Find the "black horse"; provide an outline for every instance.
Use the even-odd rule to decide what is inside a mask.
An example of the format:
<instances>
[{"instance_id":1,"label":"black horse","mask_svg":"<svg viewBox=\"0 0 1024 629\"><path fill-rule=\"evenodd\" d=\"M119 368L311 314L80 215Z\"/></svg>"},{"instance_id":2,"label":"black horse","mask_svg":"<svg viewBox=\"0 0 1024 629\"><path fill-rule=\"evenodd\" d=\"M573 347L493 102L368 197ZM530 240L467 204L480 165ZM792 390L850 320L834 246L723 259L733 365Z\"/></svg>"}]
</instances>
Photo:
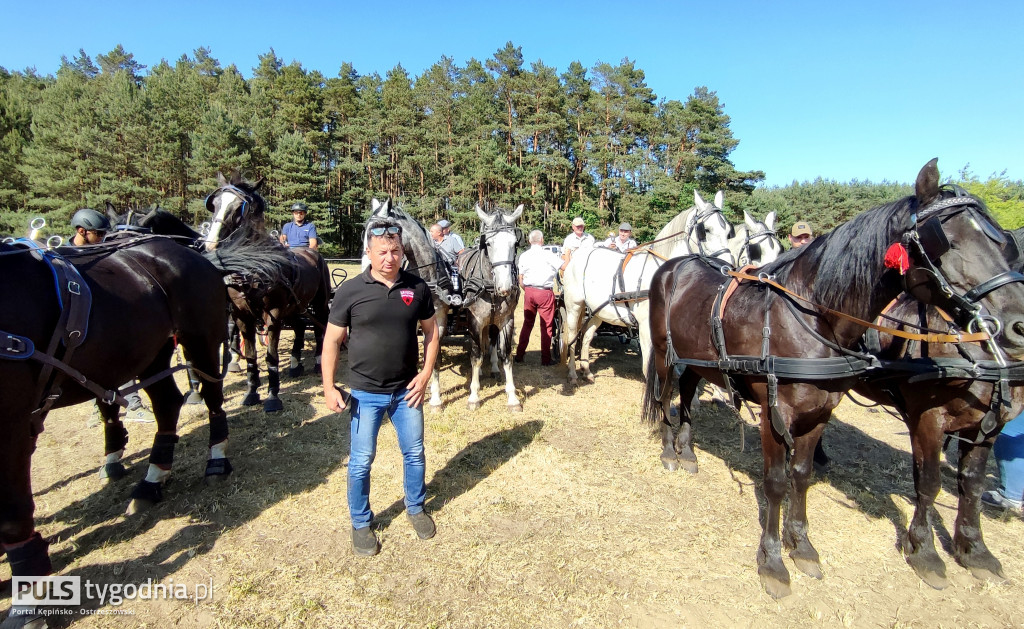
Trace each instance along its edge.
<instances>
[{"instance_id":1,"label":"black horse","mask_svg":"<svg viewBox=\"0 0 1024 629\"><path fill-rule=\"evenodd\" d=\"M271 412L283 410L283 404L278 397L280 384L278 346L282 327L288 323L295 331L289 375L298 376L303 373L300 357L305 327L302 315L308 313L314 325L316 364L320 363L323 338L329 312L330 291L329 282L330 273L326 263L317 251L302 248L283 249L288 257L288 262L280 266L279 280L272 283L256 281L250 276L240 275L228 284L233 317L243 341L243 355L246 360L248 389L242 405L249 406L260 404L260 380L255 347L256 332L261 323L265 327L267 342L268 396L264 403L264 411ZM213 216L210 229L202 241L207 251L215 251L220 242L241 230L263 240L270 239L265 230L265 202L258 192L263 180L251 185L235 173L230 181L219 175L220 187L207 197L206 206Z\"/></svg>"},{"instance_id":2,"label":"black horse","mask_svg":"<svg viewBox=\"0 0 1024 629\"><path fill-rule=\"evenodd\" d=\"M1010 271L999 247L978 225L992 223L975 202L939 188L935 159L919 172L915 195L864 213L800 249L793 250L759 270L759 278L738 284L724 306L725 290L720 266L698 257L684 257L661 266L651 284L652 361L644 403L644 417L662 425L663 462L670 470L681 466L696 472L696 458L692 450L690 402L702 377L761 405L761 437L767 507L757 554L758 571L766 591L776 598L790 593L790 578L780 553L784 544L800 570L821 578L819 558L807 535L806 494L811 475L813 450L832 411L872 361L852 351L871 320L905 288L921 300L939 305L955 315L964 328L974 318L976 305L964 293ZM975 299L1001 322L1000 346L1013 357L1024 355L1024 285L1011 283ZM679 368L680 410L678 418L670 413L673 368ZM789 511L780 536L780 507L788 492ZM787 457L792 477L786 476Z\"/></svg>"},{"instance_id":3,"label":"black horse","mask_svg":"<svg viewBox=\"0 0 1024 629\"><path fill-rule=\"evenodd\" d=\"M0 461L0 535L14 576L45 575L51 572L45 541L34 531L30 459L48 411L98 398L105 421L117 422L118 385L139 376L153 405L157 426L146 476L133 490L130 513L161 499L161 484L169 477L176 441L176 427L183 398L168 370L177 343L185 348L196 369L204 375L201 394L209 410L210 452L206 469L207 479L225 478L232 470L224 451L228 434L220 368L221 348L226 336L228 303L221 270L202 255L163 237L129 235L98 245L47 252L28 241L25 246L0 244L0 353L0 395L4 408L4 436ZM262 253L230 244L218 250L219 260L230 266L257 263ZM124 448L122 444L108 444L109 452Z\"/></svg>"},{"instance_id":4,"label":"black horse","mask_svg":"<svg viewBox=\"0 0 1024 629\"><path fill-rule=\"evenodd\" d=\"M870 330L864 336L864 349L892 365L878 374L867 374L855 391L873 400L897 408L907 425L911 440L916 498L915 513L900 544L908 562L925 582L939 590L947 585L945 565L936 552L930 514L941 485L940 460L943 439L956 439L958 446L958 507L952 544L955 560L980 579L1005 579L1000 561L989 551L982 536L980 499L986 480L985 470L992 445L1003 425L1024 410L1024 384L1020 362L1003 370L999 348L968 342L921 342ZM945 331L960 334L948 315L903 294L877 321L900 329ZM988 229L989 238L1003 247L1008 264L1016 272L1024 271L1024 261L1018 241L1022 235ZM1002 277L1009 281L1023 281L1024 276L1009 274ZM982 228L992 226L979 219ZM989 287L998 288L998 281Z\"/></svg>"}]
</instances>

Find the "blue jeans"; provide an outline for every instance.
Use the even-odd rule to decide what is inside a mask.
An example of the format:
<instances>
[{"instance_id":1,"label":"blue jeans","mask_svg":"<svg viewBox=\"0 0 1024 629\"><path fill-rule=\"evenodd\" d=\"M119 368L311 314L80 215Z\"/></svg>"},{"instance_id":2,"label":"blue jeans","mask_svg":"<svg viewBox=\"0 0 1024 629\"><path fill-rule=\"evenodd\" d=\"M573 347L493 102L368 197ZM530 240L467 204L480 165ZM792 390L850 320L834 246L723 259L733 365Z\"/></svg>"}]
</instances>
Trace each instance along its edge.
<instances>
[{"instance_id":1,"label":"blue jeans","mask_svg":"<svg viewBox=\"0 0 1024 629\"><path fill-rule=\"evenodd\" d=\"M403 458L404 488L406 512L411 515L422 512L426 494L425 480L424 421L422 407L409 407L404 397L408 391L403 390L390 394L374 393L352 389L352 418L350 424L350 457L348 467L348 501L353 528L358 529L370 526L374 516L369 504L370 482L370 471L376 453L377 437L386 412L396 431Z\"/></svg>"},{"instance_id":2,"label":"blue jeans","mask_svg":"<svg viewBox=\"0 0 1024 629\"><path fill-rule=\"evenodd\" d=\"M1004 425L993 446L993 450L1000 476L1000 493L1006 498L1017 501L1024 499L1024 412L1017 417Z\"/></svg>"}]
</instances>

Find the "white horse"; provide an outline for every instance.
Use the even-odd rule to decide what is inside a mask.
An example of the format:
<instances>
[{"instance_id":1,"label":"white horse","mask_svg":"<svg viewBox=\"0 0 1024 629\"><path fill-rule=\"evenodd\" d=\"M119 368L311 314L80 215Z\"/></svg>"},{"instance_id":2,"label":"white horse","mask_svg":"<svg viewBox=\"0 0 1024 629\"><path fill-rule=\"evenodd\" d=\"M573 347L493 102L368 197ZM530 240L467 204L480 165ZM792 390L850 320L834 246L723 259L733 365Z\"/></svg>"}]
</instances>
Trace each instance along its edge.
<instances>
[{"instance_id":1,"label":"white horse","mask_svg":"<svg viewBox=\"0 0 1024 629\"><path fill-rule=\"evenodd\" d=\"M589 363L589 350L594 335L602 322L623 327L637 327L642 358L641 369L646 370L648 352L651 346L647 294L654 271L667 259L692 253L716 257L731 266L734 262L728 246L728 238L733 229L722 213L723 193L718 191L714 204L705 202L698 193L694 193L695 205L682 212L661 230L653 243L641 246L626 254L602 247L577 251L565 269L562 280L564 309L561 313L564 325L560 355L561 362L567 363L567 379L572 386L578 383L574 348L570 346L577 338L587 309L591 312L580 342L580 363L587 381L594 382Z\"/></svg>"},{"instance_id":2,"label":"white horse","mask_svg":"<svg viewBox=\"0 0 1024 629\"><path fill-rule=\"evenodd\" d=\"M774 261L783 251L783 246L775 230L776 213L773 211L768 213L763 222L755 219L744 210L744 223L735 228L735 236L729 240L729 247L738 268L748 265L759 267Z\"/></svg>"},{"instance_id":3,"label":"white horse","mask_svg":"<svg viewBox=\"0 0 1024 629\"><path fill-rule=\"evenodd\" d=\"M723 210L724 196L722 191L717 192L712 203L706 202L698 192L694 191L694 205L678 215L665 226L648 246L654 253L667 259L690 254L695 254L718 259L733 265L734 260L728 245L729 238L733 237L735 233L734 227L726 220Z\"/></svg>"},{"instance_id":4,"label":"white horse","mask_svg":"<svg viewBox=\"0 0 1024 629\"><path fill-rule=\"evenodd\" d=\"M521 215L525 206L520 205L510 214L498 209L488 214L477 205L475 210L482 222L478 246L467 248L459 257L459 271L465 299L462 307L468 311L468 322L470 331L472 376L467 404L469 410L476 410L480 407L479 386L479 375L484 356L490 353L492 373L498 373L500 361L505 373L505 385L509 411L522 411L522 406L516 394L512 371L513 347L515 340L514 313L519 300L520 291L515 266L516 251L521 232L514 224Z\"/></svg>"}]
</instances>

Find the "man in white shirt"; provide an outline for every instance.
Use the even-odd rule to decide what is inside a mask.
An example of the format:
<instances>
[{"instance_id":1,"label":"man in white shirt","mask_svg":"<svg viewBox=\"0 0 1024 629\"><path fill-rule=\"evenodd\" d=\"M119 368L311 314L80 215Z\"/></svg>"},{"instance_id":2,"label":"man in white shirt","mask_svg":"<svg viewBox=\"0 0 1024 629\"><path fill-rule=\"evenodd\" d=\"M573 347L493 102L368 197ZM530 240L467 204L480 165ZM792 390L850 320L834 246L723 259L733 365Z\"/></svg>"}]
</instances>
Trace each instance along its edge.
<instances>
[{"instance_id":1,"label":"man in white shirt","mask_svg":"<svg viewBox=\"0 0 1024 629\"><path fill-rule=\"evenodd\" d=\"M553 291L555 276L568 263L559 259L557 255L543 248L544 240L541 230L534 230L529 233L530 248L520 255L518 264L519 270L519 282L524 290L524 317L518 344L514 358L515 362L523 362L526 348L538 313L541 319L541 366L548 366L556 364L551 355L551 342L555 310L555 299Z\"/></svg>"},{"instance_id":2,"label":"man in white shirt","mask_svg":"<svg viewBox=\"0 0 1024 629\"><path fill-rule=\"evenodd\" d=\"M572 233L566 236L563 245L563 257L568 259L576 249L583 247L591 247L595 246L595 238L590 234L586 232L586 225L583 217L575 217L572 222Z\"/></svg>"},{"instance_id":3,"label":"man in white shirt","mask_svg":"<svg viewBox=\"0 0 1024 629\"><path fill-rule=\"evenodd\" d=\"M625 222L620 224L618 237L609 237L603 244L603 246L617 250L623 254L629 249L637 247L636 241L631 237L632 229L630 224Z\"/></svg>"}]
</instances>

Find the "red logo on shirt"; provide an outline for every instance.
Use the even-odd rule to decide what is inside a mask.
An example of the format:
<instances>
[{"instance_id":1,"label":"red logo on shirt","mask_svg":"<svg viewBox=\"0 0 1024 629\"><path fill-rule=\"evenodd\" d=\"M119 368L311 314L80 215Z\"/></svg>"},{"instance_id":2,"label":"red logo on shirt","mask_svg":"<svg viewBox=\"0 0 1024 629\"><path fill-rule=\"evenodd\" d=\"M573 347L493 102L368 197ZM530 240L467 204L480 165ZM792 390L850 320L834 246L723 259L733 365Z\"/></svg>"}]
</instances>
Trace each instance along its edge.
<instances>
[{"instance_id":1,"label":"red logo on shirt","mask_svg":"<svg viewBox=\"0 0 1024 629\"><path fill-rule=\"evenodd\" d=\"M414 297L414 291L409 289L400 290L401 299L407 306L412 304Z\"/></svg>"}]
</instances>

